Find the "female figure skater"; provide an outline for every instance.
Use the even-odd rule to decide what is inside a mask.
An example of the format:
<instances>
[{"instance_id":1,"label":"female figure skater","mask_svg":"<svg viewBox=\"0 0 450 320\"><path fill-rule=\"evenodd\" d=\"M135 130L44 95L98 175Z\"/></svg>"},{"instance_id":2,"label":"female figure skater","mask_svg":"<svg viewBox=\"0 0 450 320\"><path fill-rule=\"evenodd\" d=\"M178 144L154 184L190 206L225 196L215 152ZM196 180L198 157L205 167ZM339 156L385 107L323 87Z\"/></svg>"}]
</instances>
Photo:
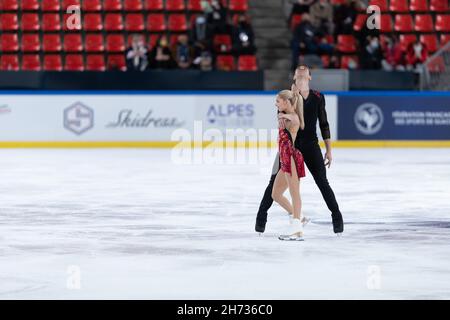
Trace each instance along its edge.
<instances>
[{"instance_id":1,"label":"female figure skater","mask_svg":"<svg viewBox=\"0 0 450 320\"><path fill-rule=\"evenodd\" d=\"M280 204L291 216L291 229L289 235L279 235L279 240L288 240L299 241L303 240L303 226L308 220L301 214L300 182L300 178L305 176L304 159L299 149L295 148L294 143L299 129L303 130L305 126L303 108L303 100L297 91L283 90L277 96L276 101L276 105L278 109L279 135L278 142L279 146L280 164L280 169L277 174L274 183L272 194L273 200ZM292 200L292 206L289 201L283 194L288 187Z\"/></svg>"}]
</instances>

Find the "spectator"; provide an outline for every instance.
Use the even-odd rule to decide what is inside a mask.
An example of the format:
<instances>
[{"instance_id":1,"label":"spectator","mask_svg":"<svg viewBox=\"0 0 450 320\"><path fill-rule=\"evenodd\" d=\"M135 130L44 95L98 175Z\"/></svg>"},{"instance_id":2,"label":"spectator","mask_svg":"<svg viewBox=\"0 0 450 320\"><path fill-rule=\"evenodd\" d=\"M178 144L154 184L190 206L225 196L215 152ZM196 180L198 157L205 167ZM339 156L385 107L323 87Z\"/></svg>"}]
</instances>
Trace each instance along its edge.
<instances>
[{"instance_id":1,"label":"spectator","mask_svg":"<svg viewBox=\"0 0 450 320\"><path fill-rule=\"evenodd\" d=\"M213 66L213 59L212 54L207 45L206 42L199 41L195 43L194 48L194 52L193 67L194 67L203 71L207 71L212 70Z\"/></svg>"},{"instance_id":2,"label":"spectator","mask_svg":"<svg viewBox=\"0 0 450 320\"><path fill-rule=\"evenodd\" d=\"M205 16L198 16L194 21L191 30L191 39L192 43L194 43L198 41L207 41L212 42L212 31L210 27L207 23Z\"/></svg>"},{"instance_id":3,"label":"spectator","mask_svg":"<svg viewBox=\"0 0 450 320\"><path fill-rule=\"evenodd\" d=\"M333 50L333 46L327 43L326 39L316 29L312 24L310 18L309 14L305 13L302 17L300 24L295 28L292 43L293 56L292 61L292 65L293 71L298 64L298 58L300 54L314 54L331 53Z\"/></svg>"},{"instance_id":4,"label":"spectator","mask_svg":"<svg viewBox=\"0 0 450 320\"><path fill-rule=\"evenodd\" d=\"M428 56L428 51L426 45L419 40L415 42L410 44L409 45L406 52L406 59L407 69L409 70L413 70L420 71L420 68L423 63L427 60Z\"/></svg>"},{"instance_id":5,"label":"spectator","mask_svg":"<svg viewBox=\"0 0 450 320\"><path fill-rule=\"evenodd\" d=\"M284 1L284 10L288 12L289 12L289 17L288 21L289 25L291 25L292 15L296 14L300 14L309 13L310 9L310 6L318 0L286 0L288 1Z\"/></svg>"},{"instance_id":6,"label":"spectator","mask_svg":"<svg viewBox=\"0 0 450 320\"><path fill-rule=\"evenodd\" d=\"M359 1L355 0L347 0L346 2L336 8L335 13L335 28L336 34L350 34L353 32L353 28L354 22L358 13L359 5Z\"/></svg>"},{"instance_id":7,"label":"spectator","mask_svg":"<svg viewBox=\"0 0 450 320\"><path fill-rule=\"evenodd\" d=\"M334 55L331 55L327 69L336 69L340 67L339 59L337 55L336 54L332 54Z\"/></svg>"},{"instance_id":8,"label":"spectator","mask_svg":"<svg viewBox=\"0 0 450 320\"><path fill-rule=\"evenodd\" d=\"M320 0L312 5L311 4L310 11L311 21L314 27L318 29L321 33L326 34L333 34L334 29L333 16L333 6L329 2L329 0Z\"/></svg>"},{"instance_id":9,"label":"spectator","mask_svg":"<svg viewBox=\"0 0 450 320\"><path fill-rule=\"evenodd\" d=\"M212 29L215 34L220 33L218 34L223 34L227 33L230 34L230 26L227 21L228 13L226 8L222 5L221 1L217 0L212 0L211 5L212 11L208 15L208 22Z\"/></svg>"},{"instance_id":10,"label":"spectator","mask_svg":"<svg viewBox=\"0 0 450 320\"><path fill-rule=\"evenodd\" d=\"M234 30L233 35L233 46L235 51L237 55L248 54L255 54L256 49L254 43L254 32L252 27L248 20L247 16L243 14L238 16L238 24Z\"/></svg>"},{"instance_id":11,"label":"spectator","mask_svg":"<svg viewBox=\"0 0 450 320\"><path fill-rule=\"evenodd\" d=\"M137 35L132 35L132 41L131 46L127 49L125 54L126 58L127 70L143 71L147 68L148 64L148 51L144 44L143 36Z\"/></svg>"},{"instance_id":12,"label":"spectator","mask_svg":"<svg viewBox=\"0 0 450 320\"><path fill-rule=\"evenodd\" d=\"M175 54L175 59L179 68L183 69L187 69L191 67L192 61L192 49L190 45L189 44L189 40L187 35L185 34L181 34L178 36L178 40L174 47L173 51Z\"/></svg>"},{"instance_id":13,"label":"spectator","mask_svg":"<svg viewBox=\"0 0 450 320\"><path fill-rule=\"evenodd\" d=\"M381 69L381 62L383 58L382 52L379 41L378 37L372 36L367 37L366 45L362 48L360 60L362 69L377 69L375 70Z\"/></svg>"},{"instance_id":14,"label":"spectator","mask_svg":"<svg viewBox=\"0 0 450 320\"><path fill-rule=\"evenodd\" d=\"M386 46L384 52L384 58L382 61L382 66L385 71L391 71L396 70L401 71L405 70L404 61L404 56L399 42L397 36L393 35L386 38Z\"/></svg>"},{"instance_id":15,"label":"spectator","mask_svg":"<svg viewBox=\"0 0 450 320\"><path fill-rule=\"evenodd\" d=\"M173 57L169 45L166 35L162 35L158 40L155 46L150 53L149 62L150 60L150 68L155 69L171 69L176 67L176 62Z\"/></svg>"}]
</instances>

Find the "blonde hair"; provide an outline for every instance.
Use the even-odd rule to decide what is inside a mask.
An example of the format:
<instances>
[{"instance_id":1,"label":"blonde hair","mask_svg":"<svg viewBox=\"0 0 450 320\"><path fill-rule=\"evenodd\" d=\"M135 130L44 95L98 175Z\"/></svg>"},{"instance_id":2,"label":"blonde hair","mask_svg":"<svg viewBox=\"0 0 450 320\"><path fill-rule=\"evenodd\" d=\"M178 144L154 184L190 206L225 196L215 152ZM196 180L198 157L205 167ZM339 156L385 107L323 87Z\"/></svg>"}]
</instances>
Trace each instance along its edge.
<instances>
[{"instance_id":1,"label":"blonde hair","mask_svg":"<svg viewBox=\"0 0 450 320\"><path fill-rule=\"evenodd\" d=\"M303 130L305 126L304 117L304 113L303 100L299 93L289 90L283 90L278 93L279 97L284 100L288 100L294 108L297 115L298 115L300 123L300 128Z\"/></svg>"}]
</instances>

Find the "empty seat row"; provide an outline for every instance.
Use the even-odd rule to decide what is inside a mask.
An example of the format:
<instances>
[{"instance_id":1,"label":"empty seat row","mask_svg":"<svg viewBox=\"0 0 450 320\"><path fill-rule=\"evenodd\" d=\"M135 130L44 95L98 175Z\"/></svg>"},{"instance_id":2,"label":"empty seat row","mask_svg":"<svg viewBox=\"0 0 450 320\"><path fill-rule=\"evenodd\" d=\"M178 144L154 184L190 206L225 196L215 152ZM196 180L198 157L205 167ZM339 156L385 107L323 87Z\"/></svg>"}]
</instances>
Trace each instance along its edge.
<instances>
[{"instance_id":1,"label":"empty seat row","mask_svg":"<svg viewBox=\"0 0 450 320\"><path fill-rule=\"evenodd\" d=\"M449 11L448 0L408 0L371 0L368 5L375 5L379 7L382 12L424 12L430 11L435 12L444 12Z\"/></svg>"},{"instance_id":2,"label":"empty seat row","mask_svg":"<svg viewBox=\"0 0 450 320\"><path fill-rule=\"evenodd\" d=\"M237 60L237 64L234 56L230 55L218 55L216 61L216 66L218 70L231 71L235 70L242 71L257 71L258 69L256 56L252 55L243 55L239 56Z\"/></svg>"},{"instance_id":3,"label":"empty seat row","mask_svg":"<svg viewBox=\"0 0 450 320\"><path fill-rule=\"evenodd\" d=\"M102 11L140 11L144 10L153 11L182 11L186 10L191 11L202 11L201 0L124 0L62 0L2 0L0 3L0 10L7 11L16 11L20 10L27 11L35 11L39 10L44 11L65 11L72 6L77 6L83 11L99 12ZM248 0L222 0L223 4L233 11L248 11Z\"/></svg>"},{"instance_id":4,"label":"empty seat row","mask_svg":"<svg viewBox=\"0 0 450 320\"><path fill-rule=\"evenodd\" d=\"M0 55L0 70L5 71L17 71L21 70L28 71L38 71L42 70L51 71L60 71L64 70L69 71L104 71L108 69L126 70L126 64L124 54L113 55L109 55L106 64L104 55L87 55L85 60L84 55L78 54L66 55L63 63L62 55L56 55L58 54L46 55L42 58L43 62L42 64L40 55L26 54L22 56L21 63L19 61L19 56L15 55Z\"/></svg>"},{"instance_id":5,"label":"empty seat row","mask_svg":"<svg viewBox=\"0 0 450 320\"><path fill-rule=\"evenodd\" d=\"M189 28L187 18L185 14L171 14L167 16L167 22L165 14L150 14L146 17L142 14L127 14L124 16L121 14L106 14L103 20L102 14L84 14L83 21L79 21L73 16L66 14L62 17L58 14L43 14L41 20L38 14L26 13L21 16L21 22L19 23L17 15L13 14L0 14L0 31L15 31L19 30L28 31L36 31L41 30L51 32L63 30L68 31L80 30L91 31L120 31L124 30L133 32L137 31L162 32L168 30L178 32L186 31Z\"/></svg>"},{"instance_id":6,"label":"empty seat row","mask_svg":"<svg viewBox=\"0 0 450 320\"><path fill-rule=\"evenodd\" d=\"M380 14L380 22L381 32L390 32L394 31L399 32L432 32L436 31L443 32L450 32L450 14L437 14L434 22L432 15L426 14L416 14L414 17L409 14L396 14L393 22L391 15L387 14ZM368 17L364 14L359 14L356 19L354 25L354 31L360 31L363 27Z\"/></svg>"}]
</instances>

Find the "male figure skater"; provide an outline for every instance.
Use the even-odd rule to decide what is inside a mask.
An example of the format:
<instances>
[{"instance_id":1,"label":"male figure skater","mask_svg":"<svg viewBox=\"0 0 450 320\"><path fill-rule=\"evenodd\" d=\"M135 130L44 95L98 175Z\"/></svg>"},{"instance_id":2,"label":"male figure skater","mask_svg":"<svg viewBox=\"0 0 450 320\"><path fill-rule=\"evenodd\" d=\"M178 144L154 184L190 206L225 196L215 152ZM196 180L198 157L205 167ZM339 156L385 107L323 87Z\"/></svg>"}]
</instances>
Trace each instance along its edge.
<instances>
[{"instance_id":1,"label":"male figure skater","mask_svg":"<svg viewBox=\"0 0 450 320\"><path fill-rule=\"evenodd\" d=\"M330 136L330 131L325 108L325 100L323 94L308 87L311 80L311 72L307 66L301 65L297 67L293 80L292 90L298 90L304 101L304 116L305 126L304 130L299 130L295 142L295 147L301 151L306 165L314 179L325 201L328 208L331 212L334 233L341 234L344 230L344 225L341 213L333 191L330 186L326 176L326 167L330 167L332 160ZM266 225L268 210L271 206L273 202L272 196L272 190L275 178L280 167L279 160L279 155L278 153L273 167L271 179L266 189L257 214L256 220L255 231L263 234ZM326 152L323 158L316 132L316 126L318 120L320 129L326 148Z\"/></svg>"}]
</instances>

